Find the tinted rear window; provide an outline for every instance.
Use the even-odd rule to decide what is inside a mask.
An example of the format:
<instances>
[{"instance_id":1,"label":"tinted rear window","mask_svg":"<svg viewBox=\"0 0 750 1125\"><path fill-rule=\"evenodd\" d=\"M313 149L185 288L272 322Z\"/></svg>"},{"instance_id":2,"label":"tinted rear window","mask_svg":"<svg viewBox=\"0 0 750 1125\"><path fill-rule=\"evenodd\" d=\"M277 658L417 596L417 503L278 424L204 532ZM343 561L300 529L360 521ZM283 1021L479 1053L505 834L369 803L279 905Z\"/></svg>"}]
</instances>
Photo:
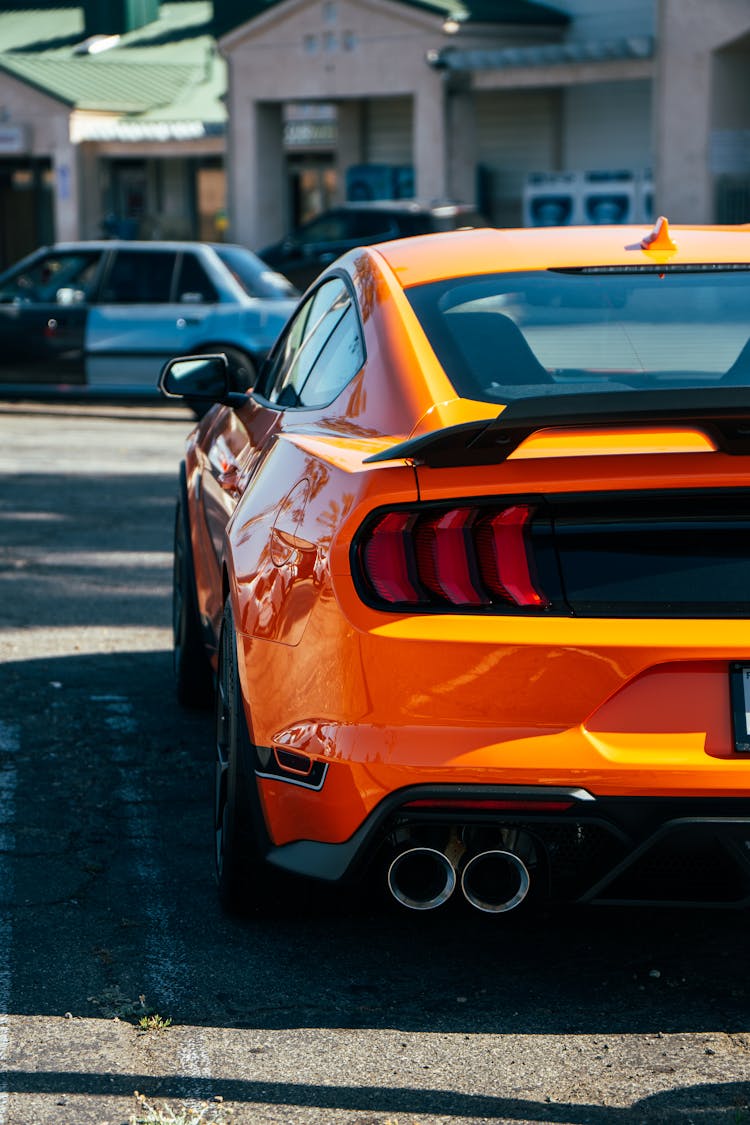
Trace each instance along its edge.
<instances>
[{"instance_id":1,"label":"tinted rear window","mask_svg":"<svg viewBox=\"0 0 750 1125\"><path fill-rule=\"evenodd\" d=\"M171 298L172 281L177 257L173 251L118 250L106 276L101 298L103 303L134 304L168 303Z\"/></svg>"},{"instance_id":2,"label":"tinted rear window","mask_svg":"<svg viewBox=\"0 0 750 1125\"><path fill-rule=\"evenodd\" d=\"M549 393L750 384L750 267L716 267L619 271L541 271L497 274L447 280L407 290L407 295L448 376L461 396L493 402Z\"/></svg>"},{"instance_id":3,"label":"tinted rear window","mask_svg":"<svg viewBox=\"0 0 750 1125\"><path fill-rule=\"evenodd\" d=\"M227 246L215 247L217 255L248 295L254 297L263 297L275 299L293 297L298 290L282 275L270 269L267 264L250 252L240 246Z\"/></svg>"}]
</instances>

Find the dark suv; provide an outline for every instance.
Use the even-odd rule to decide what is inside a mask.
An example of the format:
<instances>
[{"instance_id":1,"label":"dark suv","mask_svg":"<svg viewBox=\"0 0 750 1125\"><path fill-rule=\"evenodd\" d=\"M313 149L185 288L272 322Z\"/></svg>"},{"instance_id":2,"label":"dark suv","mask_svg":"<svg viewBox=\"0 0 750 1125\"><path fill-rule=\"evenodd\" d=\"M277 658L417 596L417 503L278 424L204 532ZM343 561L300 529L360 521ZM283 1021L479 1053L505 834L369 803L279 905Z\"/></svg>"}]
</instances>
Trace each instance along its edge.
<instances>
[{"instance_id":1,"label":"dark suv","mask_svg":"<svg viewBox=\"0 0 750 1125\"><path fill-rule=\"evenodd\" d=\"M326 266L347 251L360 245L373 244L397 238L463 228L488 226L486 221L472 206L455 204L429 205L410 201L380 202L345 204L323 212L307 223L289 233L284 239L256 252L268 265L284 274L300 289L306 288Z\"/></svg>"}]
</instances>

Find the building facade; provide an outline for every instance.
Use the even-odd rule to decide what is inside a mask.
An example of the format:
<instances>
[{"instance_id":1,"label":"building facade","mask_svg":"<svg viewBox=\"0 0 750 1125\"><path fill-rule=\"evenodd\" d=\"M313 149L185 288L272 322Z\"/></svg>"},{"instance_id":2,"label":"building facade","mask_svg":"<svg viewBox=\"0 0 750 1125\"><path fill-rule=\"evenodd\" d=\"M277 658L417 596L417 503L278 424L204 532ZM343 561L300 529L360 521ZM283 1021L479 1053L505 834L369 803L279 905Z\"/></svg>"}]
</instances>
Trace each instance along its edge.
<instances>
[{"instance_id":1,"label":"building facade","mask_svg":"<svg viewBox=\"0 0 750 1125\"><path fill-rule=\"evenodd\" d=\"M553 222L649 221L657 210L683 222L750 221L750 56L750 3L740 0L629 0L613 8L596 0L551 0L547 4L410 2L406 0L281 0L253 4L254 16L219 39L228 66L228 204L232 236L256 248L282 234L299 216L297 185L305 154L285 144L284 117L290 107L327 114L331 135L306 168L314 185L316 166L328 175L319 193L328 203L351 196L352 183L381 192L383 183L407 182L418 199L473 202L498 226Z\"/></svg>"},{"instance_id":2,"label":"building facade","mask_svg":"<svg viewBox=\"0 0 750 1125\"><path fill-rule=\"evenodd\" d=\"M37 0L35 9L0 9L0 269L46 241L117 235L136 237L215 237L225 231L225 65L215 48L212 5L205 0L157 5L156 0L126 0L65 6L58 0Z\"/></svg>"},{"instance_id":3,"label":"building facade","mask_svg":"<svg viewBox=\"0 0 750 1125\"><path fill-rule=\"evenodd\" d=\"M33 9L0 8L0 269L45 241L101 236L229 238L258 249L325 207L346 198L405 197L473 203L496 225L649 220L658 212L682 222L750 222L750 0L619 0L616 6L596 0L218 0L80 0L37 0Z\"/></svg>"}]
</instances>

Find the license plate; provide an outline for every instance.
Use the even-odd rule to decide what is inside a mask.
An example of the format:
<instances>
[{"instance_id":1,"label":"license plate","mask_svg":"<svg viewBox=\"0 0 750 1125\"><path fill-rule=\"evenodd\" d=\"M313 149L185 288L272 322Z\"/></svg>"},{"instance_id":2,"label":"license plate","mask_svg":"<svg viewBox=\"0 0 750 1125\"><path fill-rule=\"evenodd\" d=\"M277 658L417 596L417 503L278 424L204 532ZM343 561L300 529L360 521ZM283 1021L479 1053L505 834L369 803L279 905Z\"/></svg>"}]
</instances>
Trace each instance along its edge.
<instances>
[{"instance_id":1,"label":"license plate","mask_svg":"<svg viewBox=\"0 0 750 1125\"><path fill-rule=\"evenodd\" d=\"M750 753L750 664L732 663L730 667L730 685L733 721L735 750L739 753Z\"/></svg>"}]
</instances>

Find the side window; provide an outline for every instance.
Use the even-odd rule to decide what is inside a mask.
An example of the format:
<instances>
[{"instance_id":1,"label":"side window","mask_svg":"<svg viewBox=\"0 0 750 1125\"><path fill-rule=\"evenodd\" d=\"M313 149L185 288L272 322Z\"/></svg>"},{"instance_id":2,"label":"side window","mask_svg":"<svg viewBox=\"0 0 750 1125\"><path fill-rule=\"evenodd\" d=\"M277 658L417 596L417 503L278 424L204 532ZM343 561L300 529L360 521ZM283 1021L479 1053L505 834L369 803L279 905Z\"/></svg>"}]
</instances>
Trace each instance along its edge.
<instances>
[{"instance_id":1,"label":"side window","mask_svg":"<svg viewBox=\"0 0 750 1125\"><path fill-rule=\"evenodd\" d=\"M290 362L276 381L271 398L283 406L301 406L300 393L320 351L343 314L347 303L350 299L348 291L342 280L335 278L322 284L313 294L305 306L307 313L302 337Z\"/></svg>"},{"instance_id":2,"label":"side window","mask_svg":"<svg viewBox=\"0 0 750 1125\"><path fill-rule=\"evenodd\" d=\"M402 236L413 236L428 233L438 228L433 226L432 219L429 213L404 213L398 216L398 222L399 234ZM453 229L446 226L444 226L439 229Z\"/></svg>"},{"instance_id":3,"label":"side window","mask_svg":"<svg viewBox=\"0 0 750 1125\"><path fill-rule=\"evenodd\" d=\"M176 253L169 251L149 251L121 250L116 253L114 261L106 277L101 297L102 303L130 304L153 303L166 303L170 301L173 276L176 262Z\"/></svg>"},{"instance_id":4,"label":"side window","mask_svg":"<svg viewBox=\"0 0 750 1125\"><path fill-rule=\"evenodd\" d=\"M312 303L312 299L301 306L275 348L270 358L270 368L264 373L263 386L257 390L272 403L278 400L278 389L283 386L287 375L304 338L304 330L310 314Z\"/></svg>"},{"instance_id":5,"label":"side window","mask_svg":"<svg viewBox=\"0 0 750 1125\"><path fill-rule=\"evenodd\" d=\"M302 245L309 245L322 242L343 241L351 237L348 216L341 212L333 211L312 220L298 231L295 240Z\"/></svg>"},{"instance_id":6,"label":"side window","mask_svg":"<svg viewBox=\"0 0 750 1125\"><path fill-rule=\"evenodd\" d=\"M300 405L310 408L324 406L333 401L362 367L365 356L358 318L353 302L350 301L319 354L309 375L299 393Z\"/></svg>"},{"instance_id":7,"label":"side window","mask_svg":"<svg viewBox=\"0 0 750 1125\"><path fill-rule=\"evenodd\" d=\"M352 224L350 238L370 238L379 237L383 240L397 236L398 231L390 215L379 211L353 211L350 217Z\"/></svg>"},{"instance_id":8,"label":"side window","mask_svg":"<svg viewBox=\"0 0 750 1125\"><path fill-rule=\"evenodd\" d=\"M178 272L178 277L176 291L176 298L178 302L189 303L215 303L219 297L202 264L195 253L183 252Z\"/></svg>"},{"instance_id":9,"label":"side window","mask_svg":"<svg viewBox=\"0 0 750 1125\"><path fill-rule=\"evenodd\" d=\"M354 303L347 287L341 279L335 278L323 283L303 305L278 348L269 377L267 398L283 407L313 407L327 405L360 369L364 360L364 349Z\"/></svg>"},{"instance_id":10,"label":"side window","mask_svg":"<svg viewBox=\"0 0 750 1125\"><path fill-rule=\"evenodd\" d=\"M89 290L101 258L101 253L96 251L50 253L31 263L3 283L0 299L4 302L21 301L52 303L58 301L59 290L68 290L64 298L65 302L81 301L89 296Z\"/></svg>"}]
</instances>

